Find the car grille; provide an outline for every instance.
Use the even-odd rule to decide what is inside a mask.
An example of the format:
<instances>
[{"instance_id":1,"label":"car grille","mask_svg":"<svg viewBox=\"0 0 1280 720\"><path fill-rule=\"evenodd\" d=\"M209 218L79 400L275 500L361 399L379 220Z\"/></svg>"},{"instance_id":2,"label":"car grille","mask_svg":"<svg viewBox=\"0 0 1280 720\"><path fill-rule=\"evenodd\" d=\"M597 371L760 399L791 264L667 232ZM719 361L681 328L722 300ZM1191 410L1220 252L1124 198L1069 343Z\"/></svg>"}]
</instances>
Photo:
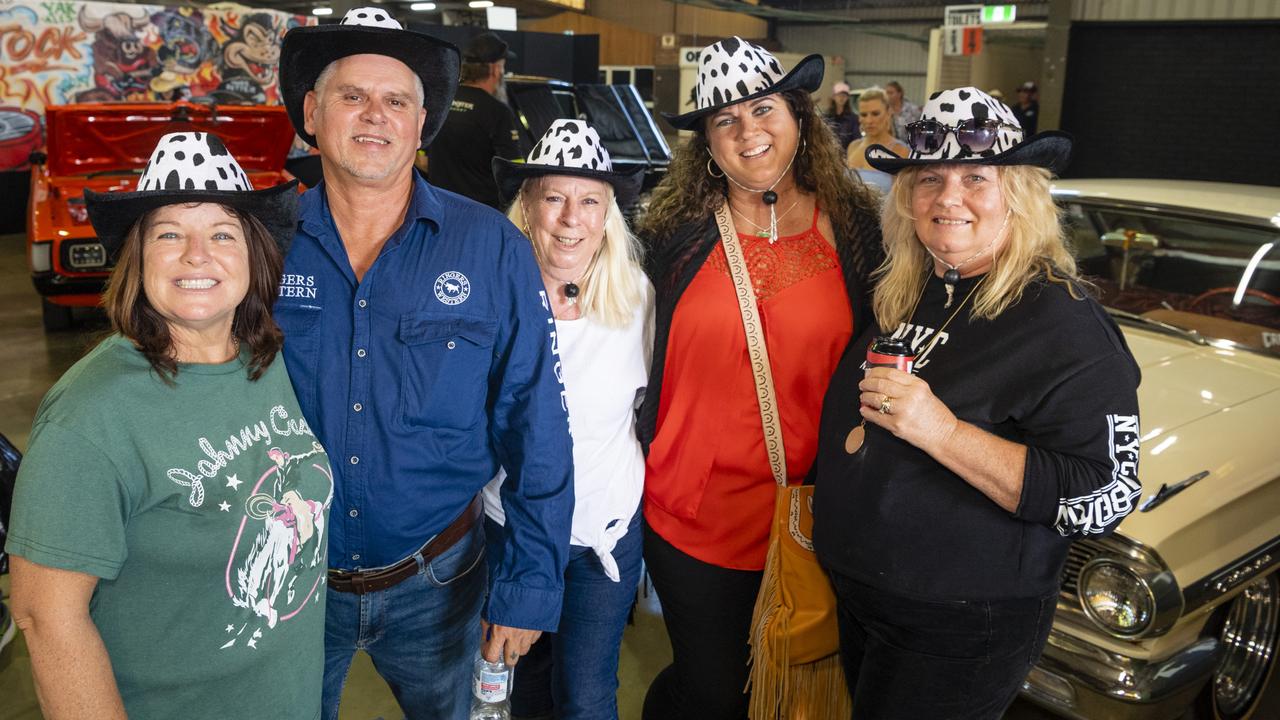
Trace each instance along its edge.
<instances>
[{"instance_id":1,"label":"car grille","mask_svg":"<svg viewBox=\"0 0 1280 720\"><path fill-rule=\"evenodd\" d=\"M1100 555L1105 551L1105 546L1100 542L1086 539L1073 542L1069 547L1068 555L1061 576L1061 595L1074 603L1078 593L1077 583L1080 571L1087 563Z\"/></svg>"}]
</instances>

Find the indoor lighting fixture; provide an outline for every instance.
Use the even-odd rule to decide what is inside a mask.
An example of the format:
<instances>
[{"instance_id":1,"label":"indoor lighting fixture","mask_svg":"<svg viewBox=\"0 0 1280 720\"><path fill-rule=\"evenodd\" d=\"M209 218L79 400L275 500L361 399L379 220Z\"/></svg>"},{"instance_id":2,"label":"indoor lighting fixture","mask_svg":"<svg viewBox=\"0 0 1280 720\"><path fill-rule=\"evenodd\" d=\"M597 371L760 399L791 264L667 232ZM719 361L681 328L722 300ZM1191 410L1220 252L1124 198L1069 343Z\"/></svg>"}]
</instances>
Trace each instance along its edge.
<instances>
[{"instance_id":1,"label":"indoor lighting fixture","mask_svg":"<svg viewBox=\"0 0 1280 720\"><path fill-rule=\"evenodd\" d=\"M488 8L494 6L494 2L491 0L471 0L468 4L469 8L478 9Z\"/></svg>"},{"instance_id":2,"label":"indoor lighting fixture","mask_svg":"<svg viewBox=\"0 0 1280 720\"><path fill-rule=\"evenodd\" d=\"M316 16L328 16L333 14L333 9L329 7L317 7L312 9L312 14Z\"/></svg>"},{"instance_id":3,"label":"indoor lighting fixture","mask_svg":"<svg viewBox=\"0 0 1280 720\"><path fill-rule=\"evenodd\" d=\"M410 4L410 9L413 11L424 12L436 10L436 3L432 2L415 2Z\"/></svg>"}]
</instances>

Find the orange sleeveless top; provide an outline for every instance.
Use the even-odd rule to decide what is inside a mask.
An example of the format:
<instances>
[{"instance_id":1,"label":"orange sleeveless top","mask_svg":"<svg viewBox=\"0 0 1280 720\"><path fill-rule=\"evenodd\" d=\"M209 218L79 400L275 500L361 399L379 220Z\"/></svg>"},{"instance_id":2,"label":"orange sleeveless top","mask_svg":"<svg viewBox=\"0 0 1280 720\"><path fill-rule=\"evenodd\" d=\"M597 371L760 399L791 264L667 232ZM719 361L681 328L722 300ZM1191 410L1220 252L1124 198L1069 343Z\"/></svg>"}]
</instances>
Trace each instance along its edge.
<instances>
[{"instance_id":1,"label":"orange sleeveless top","mask_svg":"<svg viewBox=\"0 0 1280 720\"><path fill-rule=\"evenodd\" d=\"M722 243L717 244L680 299L673 316L654 438L647 458L644 512L649 525L671 544L699 560L727 568L754 570L763 569L776 487L766 455L758 405L739 308ZM818 208L805 232L779 238L774 244L753 234L739 234L770 354L790 483L802 483L814 460L821 407L830 377L853 331L853 318L835 250L818 230Z\"/></svg>"}]
</instances>

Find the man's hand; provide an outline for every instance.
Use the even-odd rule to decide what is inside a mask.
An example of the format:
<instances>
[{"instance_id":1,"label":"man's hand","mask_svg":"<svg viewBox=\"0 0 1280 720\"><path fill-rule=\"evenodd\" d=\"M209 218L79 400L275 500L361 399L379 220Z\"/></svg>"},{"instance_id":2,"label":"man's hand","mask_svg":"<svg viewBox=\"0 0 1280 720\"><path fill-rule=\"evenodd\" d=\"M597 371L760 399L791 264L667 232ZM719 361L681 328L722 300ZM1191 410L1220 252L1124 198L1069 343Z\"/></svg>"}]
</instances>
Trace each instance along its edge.
<instances>
[{"instance_id":1,"label":"man's hand","mask_svg":"<svg viewBox=\"0 0 1280 720\"><path fill-rule=\"evenodd\" d=\"M527 654L531 646L541 636L541 631L515 628L498 625L491 625L482 618L482 656L489 662L496 662L500 659L504 659L508 666L514 666L523 655Z\"/></svg>"}]
</instances>

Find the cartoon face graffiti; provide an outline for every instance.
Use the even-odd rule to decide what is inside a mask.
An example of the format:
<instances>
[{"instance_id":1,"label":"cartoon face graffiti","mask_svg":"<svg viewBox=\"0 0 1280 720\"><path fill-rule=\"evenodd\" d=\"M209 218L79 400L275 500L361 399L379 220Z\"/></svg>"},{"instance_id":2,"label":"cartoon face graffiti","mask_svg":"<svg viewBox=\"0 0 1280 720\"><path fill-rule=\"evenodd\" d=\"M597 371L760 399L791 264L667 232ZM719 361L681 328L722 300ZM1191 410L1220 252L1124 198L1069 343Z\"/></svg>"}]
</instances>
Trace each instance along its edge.
<instances>
[{"instance_id":1,"label":"cartoon face graffiti","mask_svg":"<svg viewBox=\"0 0 1280 720\"><path fill-rule=\"evenodd\" d=\"M239 35L224 46L224 64L226 68L241 70L250 76L260 85L265 87L273 83L280 52L279 42L271 16L261 13L247 16L241 25Z\"/></svg>"},{"instance_id":2,"label":"cartoon face graffiti","mask_svg":"<svg viewBox=\"0 0 1280 720\"><path fill-rule=\"evenodd\" d=\"M146 93L155 62L155 52L143 44L136 32L149 24L150 19L145 10L114 11L104 15L97 14L87 5L83 5L76 20L82 29L96 34L91 47L96 90L107 97L79 97L80 102L104 99L129 99Z\"/></svg>"},{"instance_id":3,"label":"cartoon face graffiti","mask_svg":"<svg viewBox=\"0 0 1280 720\"><path fill-rule=\"evenodd\" d=\"M159 33L162 44L157 53L161 65L168 71L185 74L195 73L203 62L212 58L217 50L217 44L212 35L204 25L204 17L199 9L185 6L165 9L152 15L151 20Z\"/></svg>"}]
</instances>

